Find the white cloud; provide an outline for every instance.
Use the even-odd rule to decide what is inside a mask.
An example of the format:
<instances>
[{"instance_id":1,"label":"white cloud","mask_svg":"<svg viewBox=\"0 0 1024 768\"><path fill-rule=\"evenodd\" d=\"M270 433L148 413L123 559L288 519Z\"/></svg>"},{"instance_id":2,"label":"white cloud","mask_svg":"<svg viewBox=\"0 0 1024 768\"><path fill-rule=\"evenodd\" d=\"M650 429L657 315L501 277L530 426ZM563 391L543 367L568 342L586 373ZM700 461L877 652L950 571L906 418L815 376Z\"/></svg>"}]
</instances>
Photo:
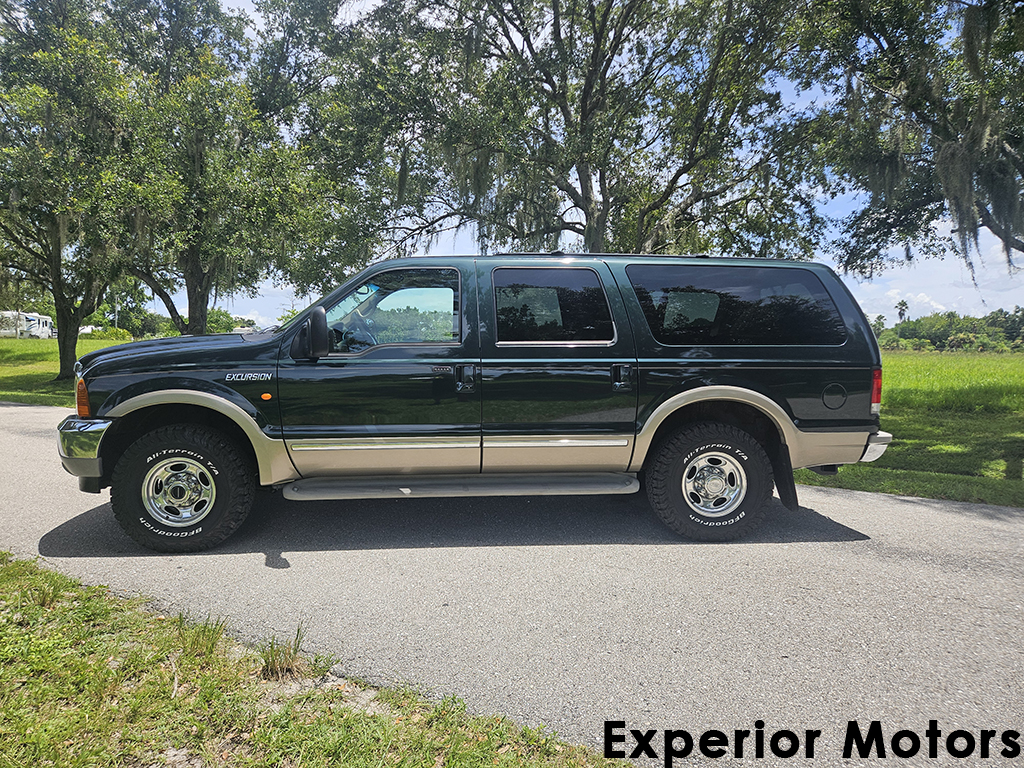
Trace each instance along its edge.
<instances>
[{"instance_id":1,"label":"white cloud","mask_svg":"<svg viewBox=\"0 0 1024 768\"><path fill-rule=\"evenodd\" d=\"M954 255L942 260L926 260L887 270L869 281L847 276L843 279L868 316L883 314L891 323L895 316L895 305L901 300L907 301L911 317L918 317L936 312L954 311L961 315L982 316L999 308L1012 309L1017 305L1024 305L1024 272L1010 274L1000 253L998 258L988 256L977 261L973 280L969 269Z\"/></svg>"}]
</instances>

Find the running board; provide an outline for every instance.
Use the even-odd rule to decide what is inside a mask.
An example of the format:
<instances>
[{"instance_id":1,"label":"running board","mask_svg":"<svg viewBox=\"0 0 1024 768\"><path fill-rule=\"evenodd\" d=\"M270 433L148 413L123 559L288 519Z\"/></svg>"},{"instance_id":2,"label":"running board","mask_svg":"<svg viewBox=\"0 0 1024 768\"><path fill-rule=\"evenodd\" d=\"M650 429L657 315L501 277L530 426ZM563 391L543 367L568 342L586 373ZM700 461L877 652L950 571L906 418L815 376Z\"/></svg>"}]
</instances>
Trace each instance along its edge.
<instances>
[{"instance_id":1,"label":"running board","mask_svg":"<svg viewBox=\"0 0 1024 768\"><path fill-rule=\"evenodd\" d=\"M634 474L609 473L577 473L548 474L442 475L366 476L350 478L313 478L289 482L283 486L283 497L297 501L312 501L354 499L376 499L532 495L591 495L636 493L641 485Z\"/></svg>"}]
</instances>

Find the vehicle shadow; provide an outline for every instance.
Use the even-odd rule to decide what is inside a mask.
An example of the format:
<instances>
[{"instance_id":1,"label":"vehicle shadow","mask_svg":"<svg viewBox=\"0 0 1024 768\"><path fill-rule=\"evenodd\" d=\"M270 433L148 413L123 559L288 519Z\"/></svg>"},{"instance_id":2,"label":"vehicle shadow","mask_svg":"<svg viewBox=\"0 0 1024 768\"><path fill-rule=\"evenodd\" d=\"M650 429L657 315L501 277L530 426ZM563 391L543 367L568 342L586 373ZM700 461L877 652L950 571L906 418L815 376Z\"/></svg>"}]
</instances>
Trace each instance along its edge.
<instances>
[{"instance_id":1,"label":"vehicle shadow","mask_svg":"<svg viewBox=\"0 0 1024 768\"><path fill-rule=\"evenodd\" d=\"M255 509L240 529L211 554L264 553L268 568L289 568L283 553L293 551L382 550L416 548L623 545L726 546L733 543L711 544L683 539L665 527L653 514L643 494L622 496L528 497L350 501L290 503L277 494L261 494ZM43 557L131 557L160 556L134 543L119 529L108 502L81 514L43 535L38 548ZM774 499L763 527L754 535L735 543L744 545L866 541L869 537L808 508L789 511Z\"/></svg>"}]
</instances>

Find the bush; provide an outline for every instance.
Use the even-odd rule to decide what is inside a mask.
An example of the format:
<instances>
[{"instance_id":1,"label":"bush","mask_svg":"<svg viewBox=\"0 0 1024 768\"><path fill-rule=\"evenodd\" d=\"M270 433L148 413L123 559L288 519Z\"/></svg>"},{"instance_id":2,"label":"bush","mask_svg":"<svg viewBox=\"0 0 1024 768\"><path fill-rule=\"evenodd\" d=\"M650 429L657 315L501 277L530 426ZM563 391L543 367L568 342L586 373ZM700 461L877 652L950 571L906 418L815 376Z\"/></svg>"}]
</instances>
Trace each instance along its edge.
<instances>
[{"instance_id":1,"label":"bush","mask_svg":"<svg viewBox=\"0 0 1024 768\"><path fill-rule=\"evenodd\" d=\"M1003 340L998 338L994 339L985 334L969 333L958 333L950 336L947 342L947 349L983 352L1008 352L1011 348Z\"/></svg>"},{"instance_id":2,"label":"bush","mask_svg":"<svg viewBox=\"0 0 1024 768\"><path fill-rule=\"evenodd\" d=\"M915 351L934 351L935 347L928 339L916 338L905 339L905 341L909 348Z\"/></svg>"},{"instance_id":3,"label":"bush","mask_svg":"<svg viewBox=\"0 0 1024 768\"><path fill-rule=\"evenodd\" d=\"M120 328L105 328L107 329L97 330L90 333L86 333L80 334L80 338L84 339L101 340L112 340L129 342L133 340L132 336L126 329Z\"/></svg>"}]
</instances>

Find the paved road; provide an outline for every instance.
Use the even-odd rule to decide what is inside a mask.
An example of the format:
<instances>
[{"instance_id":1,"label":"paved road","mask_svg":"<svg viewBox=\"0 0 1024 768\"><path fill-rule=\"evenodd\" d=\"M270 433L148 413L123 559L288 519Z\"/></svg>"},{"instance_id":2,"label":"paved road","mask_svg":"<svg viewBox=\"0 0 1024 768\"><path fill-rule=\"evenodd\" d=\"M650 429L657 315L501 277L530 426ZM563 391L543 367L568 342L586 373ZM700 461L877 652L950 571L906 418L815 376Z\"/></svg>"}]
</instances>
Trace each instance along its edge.
<instances>
[{"instance_id":1,"label":"paved road","mask_svg":"<svg viewBox=\"0 0 1024 768\"><path fill-rule=\"evenodd\" d=\"M240 532L212 554L165 556L143 550L121 533L111 514L107 495L81 494L56 457L54 428L65 410L0 404L0 547L24 557L40 554L52 567L121 593L148 595L165 610L226 617L235 634L244 639L291 635L300 620L309 629L308 651L336 654L350 673L380 683L408 681L435 695L458 694L473 711L506 714L524 723L549 725L568 740L600 746L605 720L622 720L635 729L723 730L750 729L762 718L766 731L820 729L814 764L839 763L848 722L880 721L887 740L898 729L913 729L925 742L930 719L943 731L996 729L991 759L960 764L1024 764L998 758L1003 731L1024 729L1024 510L801 487L802 509L791 513L776 503L764 533L744 543L698 544L679 540L652 517L642 496L471 499L297 504L268 494ZM885 763L943 765L942 737L939 760L913 759ZM661 734L651 744L661 754Z\"/></svg>"}]
</instances>

